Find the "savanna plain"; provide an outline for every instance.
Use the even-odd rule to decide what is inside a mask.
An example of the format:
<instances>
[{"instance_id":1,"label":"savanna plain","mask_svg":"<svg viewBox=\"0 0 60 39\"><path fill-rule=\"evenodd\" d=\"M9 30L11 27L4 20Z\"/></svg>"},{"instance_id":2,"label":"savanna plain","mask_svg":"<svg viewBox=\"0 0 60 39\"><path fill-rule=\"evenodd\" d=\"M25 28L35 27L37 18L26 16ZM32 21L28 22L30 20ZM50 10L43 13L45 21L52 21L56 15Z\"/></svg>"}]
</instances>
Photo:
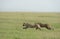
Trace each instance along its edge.
<instances>
[{"instance_id":1,"label":"savanna plain","mask_svg":"<svg viewBox=\"0 0 60 39\"><path fill-rule=\"evenodd\" d=\"M0 39L60 39L60 12L0 12ZM37 29L39 30L37 30L34 28L23 29L23 23L26 22L33 24L36 23L40 22L38 23L42 22L40 23L46 23L50 25L52 25L50 26L54 28L54 30L49 30L45 28L41 28L41 30Z\"/></svg>"}]
</instances>

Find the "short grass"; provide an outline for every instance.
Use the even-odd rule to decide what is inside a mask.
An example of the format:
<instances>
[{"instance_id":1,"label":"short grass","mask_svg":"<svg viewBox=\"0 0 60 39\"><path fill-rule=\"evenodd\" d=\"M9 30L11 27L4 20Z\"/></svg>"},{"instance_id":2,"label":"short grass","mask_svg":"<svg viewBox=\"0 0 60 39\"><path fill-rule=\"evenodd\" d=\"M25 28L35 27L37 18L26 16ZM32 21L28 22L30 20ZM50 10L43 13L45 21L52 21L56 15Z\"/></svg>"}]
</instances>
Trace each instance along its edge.
<instances>
[{"instance_id":1,"label":"short grass","mask_svg":"<svg viewBox=\"0 0 60 39\"><path fill-rule=\"evenodd\" d=\"M0 39L60 39L60 13L45 13L47 12L43 13L42 12L40 13L34 12L36 13L32 12L0 12ZM43 30L37 30L34 28L35 29L31 28L25 30L24 28L23 30L23 26L22 26L24 22L28 22L34 24L32 23L37 23L38 22L50 24L53 28L54 26L54 30L48 30L44 28L41 29Z\"/></svg>"}]
</instances>

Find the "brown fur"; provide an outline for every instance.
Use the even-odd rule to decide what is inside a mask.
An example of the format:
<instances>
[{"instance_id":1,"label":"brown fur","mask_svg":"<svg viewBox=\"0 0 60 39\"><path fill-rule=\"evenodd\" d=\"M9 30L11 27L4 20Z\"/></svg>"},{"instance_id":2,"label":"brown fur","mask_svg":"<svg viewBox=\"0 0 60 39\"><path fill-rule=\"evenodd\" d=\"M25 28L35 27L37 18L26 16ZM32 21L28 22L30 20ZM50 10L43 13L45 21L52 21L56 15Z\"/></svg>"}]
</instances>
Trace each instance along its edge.
<instances>
[{"instance_id":1,"label":"brown fur","mask_svg":"<svg viewBox=\"0 0 60 39\"><path fill-rule=\"evenodd\" d=\"M47 29L51 30L52 29L51 26L48 25L48 24L36 23L40 25L40 27L45 27Z\"/></svg>"},{"instance_id":2,"label":"brown fur","mask_svg":"<svg viewBox=\"0 0 60 39\"><path fill-rule=\"evenodd\" d=\"M24 25L23 29L32 28L36 28L36 30L39 29L41 30L41 28L45 28L49 30L53 29L51 28L52 27L47 24L37 23L34 24L34 25L27 23L23 23L23 27Z\"/></svg>"},{"instance_id":3,"label":"brown fur","mask_svg":"<svg viewBox=\"0 0 60 39\"><path fill-rule=\"evenodd\" d=\"M33 28L40 29L40 25L38 24L34 24L34 25L27 23L23 23L23 26L26 26L22 28L24 29L31 28Z\"/></svg>"}]
</instances>

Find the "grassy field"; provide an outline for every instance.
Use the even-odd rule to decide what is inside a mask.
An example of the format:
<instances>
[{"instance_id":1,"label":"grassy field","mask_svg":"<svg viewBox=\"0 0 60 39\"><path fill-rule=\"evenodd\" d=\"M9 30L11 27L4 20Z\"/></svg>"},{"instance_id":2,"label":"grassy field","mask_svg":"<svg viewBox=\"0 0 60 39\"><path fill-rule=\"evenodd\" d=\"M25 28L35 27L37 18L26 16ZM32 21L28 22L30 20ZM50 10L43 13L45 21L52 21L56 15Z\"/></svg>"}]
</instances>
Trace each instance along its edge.
<instances>
[{"instance_id":1,"label":"grassy field","mask_svg":"<svg viewBox=\"0 0 60 39\"><path fill-rule=\"evenodd\" d=\"M60 39L60 13L41 13L43 12L39 13L35 12L37 13L29 12L0 12L0 39ZM25 28L24 30L22 25L24 22L28 22L34 24L32 23L37 23L38 22L50 24L53 28L54 26L54 30L48 30L44 28L41 29L43 30L37 30L34 28L30 28L25 30Z\"/></svg>"}]
</instances>

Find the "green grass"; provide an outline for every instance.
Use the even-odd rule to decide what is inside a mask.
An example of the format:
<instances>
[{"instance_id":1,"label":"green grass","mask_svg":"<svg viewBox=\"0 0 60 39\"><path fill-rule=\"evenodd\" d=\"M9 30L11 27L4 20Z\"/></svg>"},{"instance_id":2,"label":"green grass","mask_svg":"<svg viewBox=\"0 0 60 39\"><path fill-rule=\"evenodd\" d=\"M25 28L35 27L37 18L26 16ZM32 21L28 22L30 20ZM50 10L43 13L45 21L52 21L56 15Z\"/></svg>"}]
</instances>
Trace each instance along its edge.
<instances>
[{"instance_id":1,"label":"green grass","mask_svg":"<svg viewBox=\"0 0 60 39\"><path fill-rule=\"evenodd\" d=\"M0 39L60 39L60 13L41 13L43 12L39 13L35 12L37 13L29 12L0 12ZM41 29L43 30L37 30L34 28L31 29L31 28L25 30L25 28L24 30L22 25L24 22L28 22L34 24L32 23L37 23L38 22L50 24L53 28L54 26L54 30L48 30L44 28Z\"/></svg>"}]
</instances>

